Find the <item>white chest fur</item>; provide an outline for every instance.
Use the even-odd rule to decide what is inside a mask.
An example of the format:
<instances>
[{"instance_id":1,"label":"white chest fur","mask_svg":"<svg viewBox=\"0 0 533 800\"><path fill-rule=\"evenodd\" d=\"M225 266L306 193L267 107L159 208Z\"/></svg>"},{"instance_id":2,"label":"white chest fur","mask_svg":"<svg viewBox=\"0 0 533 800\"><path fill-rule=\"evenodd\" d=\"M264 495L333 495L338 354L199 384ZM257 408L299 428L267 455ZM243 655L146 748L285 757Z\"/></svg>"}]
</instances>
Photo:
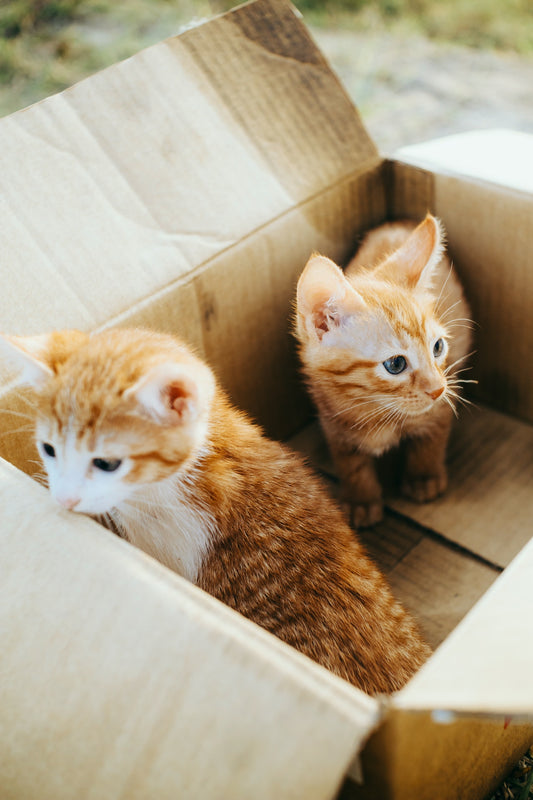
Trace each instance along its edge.
<instances>
[{"instance_id":1,"label":"white chest fur","mask_svg":"<svg viewBox=\"0 0 533 800\"><path fill-rule=\"evenodd\" d=\"M196 581L201 566L216 528L215 520L208 510L202 509L192 501L186 488L176 478L143 489L133 498L119 506L113 516L125 533L130 542L192 582Z\"/></svg>"}]
</instances>

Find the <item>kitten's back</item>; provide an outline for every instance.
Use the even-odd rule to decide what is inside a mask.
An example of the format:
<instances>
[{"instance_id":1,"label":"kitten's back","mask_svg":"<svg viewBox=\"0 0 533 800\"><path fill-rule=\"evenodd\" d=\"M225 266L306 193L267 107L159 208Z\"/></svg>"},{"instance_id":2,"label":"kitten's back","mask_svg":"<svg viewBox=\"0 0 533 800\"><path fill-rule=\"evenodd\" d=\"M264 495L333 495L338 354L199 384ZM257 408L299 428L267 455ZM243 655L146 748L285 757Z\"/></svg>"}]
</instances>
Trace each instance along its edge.
<instances>
[{"instance_id":1,"label":"kitten's back","mask_svg":"<svg viewBox=\"0 0 533 800\"><path fill-rule=\"evenodd\" d=\"M216 498L213 506L218 531L198 577L198 585L327 668L371 694L399 690L429 656L429 647L423 642L413 619L393 596L383 575L368 557L336 504L331 500L320 479L289 449L265 438L259 430L231 408L220 394L214 410L212 454L206 458L198 488L200 496Z\"/></svg>"}]
</instances>

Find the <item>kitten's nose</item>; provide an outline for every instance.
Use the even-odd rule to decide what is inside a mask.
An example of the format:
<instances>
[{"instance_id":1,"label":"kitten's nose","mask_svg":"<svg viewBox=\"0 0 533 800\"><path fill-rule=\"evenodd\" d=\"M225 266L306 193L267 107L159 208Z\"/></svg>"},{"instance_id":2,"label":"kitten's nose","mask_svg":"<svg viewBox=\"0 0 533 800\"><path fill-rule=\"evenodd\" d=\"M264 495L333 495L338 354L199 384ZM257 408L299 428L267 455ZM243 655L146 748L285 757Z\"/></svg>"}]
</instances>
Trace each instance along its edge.
<instances>
[{"instance_id":1,"label":"kitten's nose","mask_svg":"<svg viewBox=\"0 0 533 800\"><path fill-rule=\"evenodd\" d=\"M440 397L444 390L444 386L442 386L438 388L431 391L426 391L426 394L434 400L435 400L439 397Z\"/></svg>"},{"instance_id":2,"label":"kitten's nose","mask_svg":"<svg viewBox=\"0 0 533 800\"><path fill-rule=\"evenodd\" d=\"M69 510L73 510L76 506L80 502L81 498L77 496L57 496L57 502L64 507Z\"/></svg>"}]
</instances>

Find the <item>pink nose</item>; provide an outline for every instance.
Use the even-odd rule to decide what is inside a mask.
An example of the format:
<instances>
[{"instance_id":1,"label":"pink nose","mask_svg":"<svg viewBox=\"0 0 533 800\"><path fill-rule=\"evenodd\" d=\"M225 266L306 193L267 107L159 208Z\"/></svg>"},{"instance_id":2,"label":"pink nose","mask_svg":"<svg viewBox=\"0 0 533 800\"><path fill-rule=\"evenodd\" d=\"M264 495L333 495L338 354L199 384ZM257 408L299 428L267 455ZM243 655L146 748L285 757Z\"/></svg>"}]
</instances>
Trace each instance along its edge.
<instances>
[{"instance_id":1,"label":"pink nose","mask_svg":"<svg viewBox=\"0 0 533 800\"><path fill-rule=\"evenodd\" d=\"M65 497L59 496L55 499L57 499L58 503L64 507L69 510L73 510L76 506L80 502L81 498L76 496L69 496Z\"/></svg>"},{"instance_id":2,"label":"pink nose","mask_svg":"<svg viewBox=\"0 0 533 800\"><path fill-rule=\"evenodd\" d=\"M443 386L431 391L426 391L426 394L434 400L435 400L439 397L440 397L444 390L444 386Z\"/></svg>"}]
</instances>

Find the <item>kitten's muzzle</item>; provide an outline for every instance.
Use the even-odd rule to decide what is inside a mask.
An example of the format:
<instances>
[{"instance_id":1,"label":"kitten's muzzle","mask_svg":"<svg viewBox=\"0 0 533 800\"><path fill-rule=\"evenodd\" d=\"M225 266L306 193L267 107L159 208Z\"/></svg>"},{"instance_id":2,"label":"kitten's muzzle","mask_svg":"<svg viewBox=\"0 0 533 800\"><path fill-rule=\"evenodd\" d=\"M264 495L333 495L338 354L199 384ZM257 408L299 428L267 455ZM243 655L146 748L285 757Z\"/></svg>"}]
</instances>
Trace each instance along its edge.
<instances>
[{"instance_id":1,"label":"kitten's muzzle","mask_svg":"<svg viewBox=\"0 0 533 800\"><path fill-rule=\"evenodd\" d=\"M69 510L74 510L76 506L80 503L81 499L79 496L62 496L60 495L55 497L57 501L60 505Z\"/></svg>"},{"instance_id":2,"label":"kitten's muzzle","mask_svg":"<svg viewBox=\"0 0 533 800\"><path fill-rule=\"evenodd\" d=\"M431 391L426 390L425 392L432 400L436 400L441 396L444 391L445 387L441 386Z\"/></svg>"}]
</instances>

